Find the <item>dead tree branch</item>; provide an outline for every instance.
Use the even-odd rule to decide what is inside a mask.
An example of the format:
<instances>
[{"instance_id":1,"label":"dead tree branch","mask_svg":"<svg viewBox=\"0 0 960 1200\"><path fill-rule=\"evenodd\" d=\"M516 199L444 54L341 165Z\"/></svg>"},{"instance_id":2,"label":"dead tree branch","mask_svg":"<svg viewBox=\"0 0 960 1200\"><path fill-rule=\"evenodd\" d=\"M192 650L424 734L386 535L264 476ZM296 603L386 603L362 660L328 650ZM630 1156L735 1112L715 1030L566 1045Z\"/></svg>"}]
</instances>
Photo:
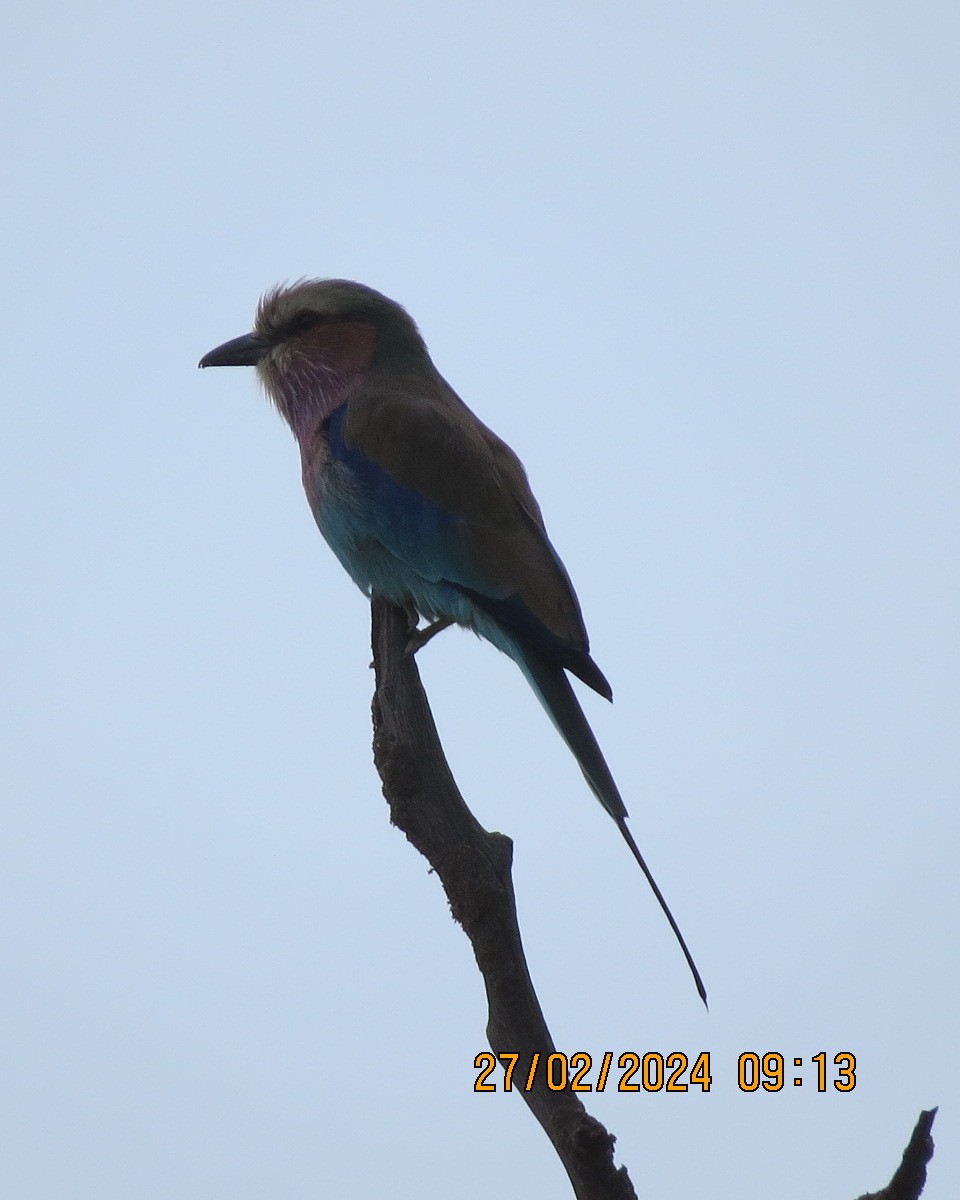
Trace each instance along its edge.
<instances>
[{"instance_id":1,"label":"dead tree branch","mask_svg":"<svg viewBox=\"0 0 960 1200\"><path fill-rule=\"evenodd\" d=\"M922 1111L903 1155L901 1163L888 1186L880 1192L862 1196L858 1200L918 1200L926 1183L926 1168L933 1155L934 1147L931 1132L937 1108Z\"/></svg>"},{"instance_id":2,"label":"dead tree branch","mask_svg":"<svg viewBox=\"0 0 960 1200\"><path fill-rule=\"evenodd\" d=\"M470 939L486 988L489 1013L487 1036L494 1054L519 1054L515 1078L524 1080L533 1055L539 1053L541 1064L555 1048L530 978L519 932L511 873L512 843L506 836L485 831L464 803L445 758L414 659L406 650L409 631L406 613L380 600L372 601L372 637L377 687L373 703L374 755L393 822L427 859L441 880L453 914ZM575 1092L548 1090L543 1069L537 1071L531 1091L517 1088L547 1134L567 1172L578 1200L637 1200L626 1169L613 1166L614 1137L587 1113Z\"/></svg>"}]
</instances>

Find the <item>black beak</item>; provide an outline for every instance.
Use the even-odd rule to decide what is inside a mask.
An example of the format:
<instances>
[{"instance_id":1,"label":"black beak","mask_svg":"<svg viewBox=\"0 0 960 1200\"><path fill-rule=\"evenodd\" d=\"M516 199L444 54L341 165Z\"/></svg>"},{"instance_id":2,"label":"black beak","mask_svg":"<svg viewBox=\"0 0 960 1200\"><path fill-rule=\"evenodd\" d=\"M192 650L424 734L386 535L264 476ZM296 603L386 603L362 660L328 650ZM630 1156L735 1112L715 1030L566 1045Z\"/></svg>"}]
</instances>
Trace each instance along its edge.
<instances>
[{"instance_id":1,"label":"black beak","mask_svg":"<svg viewBox=\"0 0 960 1200\"><path fill-rule=\"evenodd\" d=\"M251 333L233 339L212 350L201 359L198 365L200 369L213 366L245 366L256 365L271 348L271 344Z\"/></svg>"}]
</instances>

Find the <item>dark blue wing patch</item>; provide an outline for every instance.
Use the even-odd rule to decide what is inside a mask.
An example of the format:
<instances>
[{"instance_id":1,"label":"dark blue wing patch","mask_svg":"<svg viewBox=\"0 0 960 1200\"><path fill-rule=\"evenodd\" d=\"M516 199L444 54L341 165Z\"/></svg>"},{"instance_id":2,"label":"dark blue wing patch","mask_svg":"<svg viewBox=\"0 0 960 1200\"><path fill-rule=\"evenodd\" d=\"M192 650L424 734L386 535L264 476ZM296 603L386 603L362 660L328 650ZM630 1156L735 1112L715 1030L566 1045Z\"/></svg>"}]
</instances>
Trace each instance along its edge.
<instances>
[{"instance_id":1,"label":"dark blue wing patch","mask_svg":"<svg viewBox=\"0 0 960 1200\"><path fill-rule=\"evenodd\" d=\"M532 649L545 660L570 671L605 698L612 701L612 688L585 648L574 646L553 634L533 613L522 597L516 594L503 599L499 599L459 584L452 584L511 634L522 647Z\"/></svg>"}]
</instances>

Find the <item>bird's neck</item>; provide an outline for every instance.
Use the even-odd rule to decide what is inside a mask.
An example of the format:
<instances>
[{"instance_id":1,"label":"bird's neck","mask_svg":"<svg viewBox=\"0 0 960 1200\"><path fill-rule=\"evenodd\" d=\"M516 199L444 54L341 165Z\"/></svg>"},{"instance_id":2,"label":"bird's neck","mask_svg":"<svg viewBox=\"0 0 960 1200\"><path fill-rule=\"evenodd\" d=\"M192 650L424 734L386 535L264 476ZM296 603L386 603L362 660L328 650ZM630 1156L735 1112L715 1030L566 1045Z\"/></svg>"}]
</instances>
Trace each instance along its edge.
<instances>
[{"instance_id":1,"label":"bird's neck","mask_svg":"<svg viewBox=\"0 0 960 1200\"><path fill-rule=\"evenodd\" d=\"M318 429L348 398L351 391L369 370L377 348L378 332L369 321L351 320L321 322L293 342L280 343L259 365L258 370L267 393L291 428L302 447L312 441Z\"/></svg>"},{"instance_id":2,"label":"bird's neck","mask_svg":"<svg viewBox=\"0 0 960 1200\"><path fill-rule=\"evenodd\" d=\"M260 371L261 379L268 396L292 430L301 446L311 443L317 431L346 400L363 375L362 371L337 368L298 356L284 360L267 362L264 369Z\"/></svg>"}]
</instances>

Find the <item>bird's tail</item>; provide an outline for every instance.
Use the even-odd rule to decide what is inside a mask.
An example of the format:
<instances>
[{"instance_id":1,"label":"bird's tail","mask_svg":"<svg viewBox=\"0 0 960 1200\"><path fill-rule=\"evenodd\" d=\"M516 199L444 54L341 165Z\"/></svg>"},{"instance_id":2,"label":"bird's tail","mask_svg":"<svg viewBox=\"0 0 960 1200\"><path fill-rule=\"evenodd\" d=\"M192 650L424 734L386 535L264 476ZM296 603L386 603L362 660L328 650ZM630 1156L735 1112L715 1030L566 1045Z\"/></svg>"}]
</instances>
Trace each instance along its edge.
<instances>
[{"instance_id":1,"label":"bird's tail","mask_svg":"<svg viewBox=\"0 0 960 1200\"><path fill-rule=\"evenodd\" d=\"M627 810L595 737L563 668L548 662L535 653L525 650L517 658L518 664L554 725L574 755L591 789L611 817L619 823L628 816Z\"/></svg>"},{"instance_id":2,"label":"bird's tail","mask_svg":"<svg viewBox=\"0 0 960 1200\"><path fill-rule=\"evenodd\" d=\"M694 978L699 995L706 1006L706 991L697 967L675 920L626 823L627 810L595 737L564 670L533 653L524 650L513 655L551 720L575 757L592 791L613 819L650 885L678 941Z\"/></svg>"}]
</instances>

